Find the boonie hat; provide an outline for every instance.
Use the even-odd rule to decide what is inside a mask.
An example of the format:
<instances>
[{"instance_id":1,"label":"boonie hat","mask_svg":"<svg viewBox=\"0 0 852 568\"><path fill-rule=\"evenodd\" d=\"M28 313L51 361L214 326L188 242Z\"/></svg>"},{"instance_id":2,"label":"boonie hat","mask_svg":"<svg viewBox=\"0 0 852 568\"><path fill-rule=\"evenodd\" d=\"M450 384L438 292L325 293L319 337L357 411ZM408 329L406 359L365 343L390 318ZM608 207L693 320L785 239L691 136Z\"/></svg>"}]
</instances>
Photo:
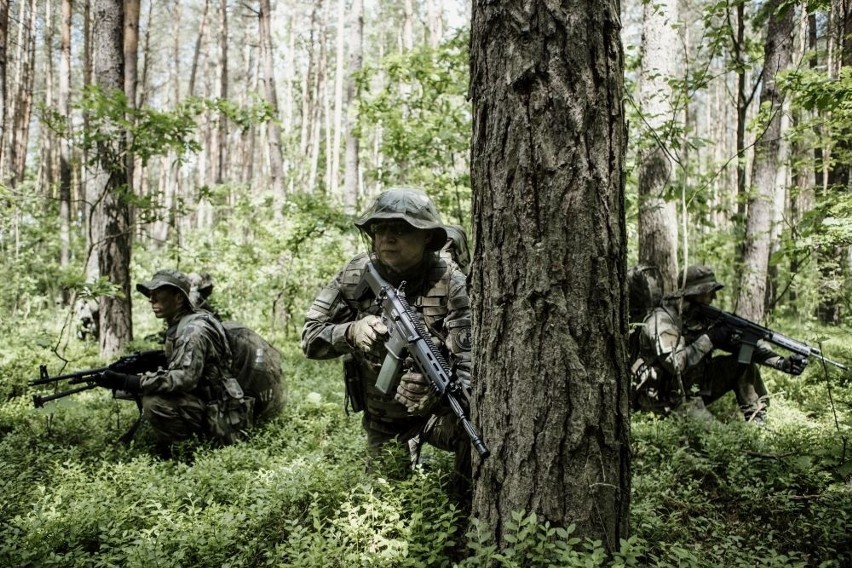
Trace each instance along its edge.
<instances>
[{"instance_id":1,"label":"boonie hat","mask_svg":"<svg viewBox=\"0 0 852 568\"><path fill-rule=\"evenodd\" d=\"M136 289L145 296L150 298L152 291L165 286L169 286L178 289L186 297L191 308L195 310L195 304L192 300L190 295L191 285L190 281L186 274L177 270L171 269L164 269L156 272L151 280L143 283L137 283Z\"/></svg>"},{"instance_id":2,"label":"boonie hat","mask_svg":"<svg viewBox=\"0 0 852 568\"><path fill-rule=\"evenodd\" d=\"M427 245L427 250L436 251L443 247L447 239L447 233L437 209L433 202L422 190L411 187L395 187L380 193L365 214L356 221L355 225L361 230L369 234L371 225L377 221L395 219L403 220L415 228L429 231L434 235Z\"/></svg>"},{"instance_id":3,"label":"boonie hat","mask_svg":"<svg viewBox=\"0 0 852 568\"><path fill-rule=\"evenodd\" d=\"M684 283L684 271L681 271L678 277L678 283L683 283L683 287L675 292L672 296L694 296L701 295L721 289L725 286L717 281L713 269L707 266L701 265L692 265L687 268Z\"/></svg>"}]
</instances>

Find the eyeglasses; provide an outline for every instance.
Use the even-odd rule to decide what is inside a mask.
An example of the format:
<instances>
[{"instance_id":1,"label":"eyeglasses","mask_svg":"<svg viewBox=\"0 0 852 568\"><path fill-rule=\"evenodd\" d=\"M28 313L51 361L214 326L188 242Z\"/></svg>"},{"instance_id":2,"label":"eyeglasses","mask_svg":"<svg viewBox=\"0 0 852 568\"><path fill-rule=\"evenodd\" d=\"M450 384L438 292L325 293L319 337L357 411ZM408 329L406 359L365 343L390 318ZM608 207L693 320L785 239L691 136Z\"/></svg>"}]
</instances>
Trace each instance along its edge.
<instances>
[{"instance_id":1,"label":"eyeglasses","mask_svg":"<svg viewBox=\"0 0 852 568\"><path fill-rule=\"evenodd\" d=\"M400 237L408 235L417 230L415 227L403 221L393 221L391 222L378 222L372 223L369 227L369 232L371 236L390 235L394 237Z\"/></svg>"}]
</instances>

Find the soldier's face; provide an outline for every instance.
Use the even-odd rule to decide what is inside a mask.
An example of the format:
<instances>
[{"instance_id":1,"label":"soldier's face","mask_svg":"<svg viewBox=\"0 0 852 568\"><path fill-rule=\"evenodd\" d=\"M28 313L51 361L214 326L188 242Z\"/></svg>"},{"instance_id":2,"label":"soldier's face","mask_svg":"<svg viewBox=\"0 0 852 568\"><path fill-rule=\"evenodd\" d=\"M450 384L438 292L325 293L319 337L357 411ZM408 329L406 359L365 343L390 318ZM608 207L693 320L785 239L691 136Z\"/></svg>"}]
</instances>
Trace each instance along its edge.
<instances>
[{"instance_id":1,"label":"soldier's face","mask_svg":"<svg viewBox=\"0 0 852 568\"><path fill-rule=\"evenodd\" d=\"M156 318L171 321L181 310L185 301L182 292L170 286L165 286L152 291L149 299L152 310Z\"/></svg>"},{"instance_id":2,"label":"soldier's face","mask_svg":"<svg viewBox=\"0 0 852 568\"><path fill-rule=\"evenodd\" d=\"M432 237L431 233L425 230L415 228L402 220L390 220L390 221L374 223L371 227L375 252L381 262L399 273L417 265L423 258L426 248Z\"/></svg>"},{"instance_id":3,"label":"soldier's face","mask_svg":"<svg viewBox=\"0 0 852 568\"><path fill-rule=\"evenodd\" d=\"M716 291L715 290L699 295L693 296L693 301L698 304L709 305L713 302L716 297Z\"/></svg>"}]
</instances>

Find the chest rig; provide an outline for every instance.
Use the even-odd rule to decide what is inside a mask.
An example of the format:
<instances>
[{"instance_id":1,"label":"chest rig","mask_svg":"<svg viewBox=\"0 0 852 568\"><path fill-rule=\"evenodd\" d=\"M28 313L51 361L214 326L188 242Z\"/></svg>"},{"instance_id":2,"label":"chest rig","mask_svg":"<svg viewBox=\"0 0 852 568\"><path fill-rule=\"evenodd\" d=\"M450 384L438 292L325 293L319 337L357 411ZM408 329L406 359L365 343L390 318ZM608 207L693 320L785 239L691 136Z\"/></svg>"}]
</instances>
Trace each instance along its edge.
<instances>
[{"instance_id":1,"label":"chest rig","mask_svg":"<svg viewBox=\"0 0 852 568\"><path fill-rule=\"evenodd\" d=\"M427 270L426 274L419 282L407 283L402 289L410 306L423 320L435 345L447 356L446 338L449 330L445 329L445 319L450 310L449 299L451 270L445 261L439 259ZM405 407L393 399L393 393L385 394L376 388L375 383L385 356L353 352L350 362L344 363L347 376L347 389L358 388L360 393L348 393L352 399L362 395L364 410L373 419L394 422L411 419ZM356 314L354 319L360 319L368 315L381 316L381 309L370 292L363 298L355 298L355 291L361 281L369 256L363 255L353 260L344 270L341 278L340 291L342 298Z\"/></svg>"}]
</instances>

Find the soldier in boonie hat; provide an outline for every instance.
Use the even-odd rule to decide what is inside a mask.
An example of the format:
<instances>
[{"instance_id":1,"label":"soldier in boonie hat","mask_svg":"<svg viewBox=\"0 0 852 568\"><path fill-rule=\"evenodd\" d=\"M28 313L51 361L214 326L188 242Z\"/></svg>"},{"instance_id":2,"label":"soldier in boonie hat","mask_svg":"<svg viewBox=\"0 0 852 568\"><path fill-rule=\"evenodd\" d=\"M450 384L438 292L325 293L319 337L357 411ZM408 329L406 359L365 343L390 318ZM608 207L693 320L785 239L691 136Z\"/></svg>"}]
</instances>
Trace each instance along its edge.
<instances>
[{"instance_id":1,"label":"soldier in boonie hat","mask_svg":"<svg viewBox=\"0 0 852 568\"><path fill-rule=\"evenodd\" d=\"M382 317L382 308L369 293L365 295L358 289L369 265L394 287L399 288L403 282L407 300L429 330L435 344L454 371L458 383L466 394L470 386L471 352L471 315L465 275L456 263L443 257L439 252L447 244L448 232L434 203L423 191L409 187L395 187L382 192L354 224L369 238L371 250L353 257L326 287L319 292L306 316L301 345L306 356L313 359L326 359L344 356L345 408L364 413L362 425L367 435L368 454L371 461L380 455L382 446L393 441L401 442L411 450L411 463L418 463L421 444L425 442L443 450L454 452L457 495L463 495L470 487L470 442L459 422L425 376L408 366L398 379L398 385L384 392L374 386L387 353L388 328Z\"/></svg>"},{"instance_id":2,"label":"soldier in boonie hat","mask_svg":"<svg viewBox=\"0 0 852 568\"><path fill-rule=\"evenodd\" d=\"M191 290L191 283L189 277L181 271L170 269L164 269L156 272L150 281L139 283L136 285L136 289L149 299L153 291L166 286L178 289L186 297L188 305L193 311L196 304L192 301Z\"/></svg>"},{"instance_id":3,"label":"soldier in boonie hat","mask_svg":"<svg viewBox=\"0 0 852 568\"><path fill-rule=\"evenodd\" d=\"M138 283L135 289L148 298L154 315L167 323L163 349L167 365L141 374L130 374L107 370L96 381L101 387L133 393L140 395L143 415L153 431L162 455L169 455L171 443L195 436L209 438L221 444L229 444L240 438L243 430L251 426L254 399L245 395L231 371L232 353L224 327L209 312L197 309L194 302L190 277L177 269L158 270L149 281Z\"/></svg>"}]
</instances>

